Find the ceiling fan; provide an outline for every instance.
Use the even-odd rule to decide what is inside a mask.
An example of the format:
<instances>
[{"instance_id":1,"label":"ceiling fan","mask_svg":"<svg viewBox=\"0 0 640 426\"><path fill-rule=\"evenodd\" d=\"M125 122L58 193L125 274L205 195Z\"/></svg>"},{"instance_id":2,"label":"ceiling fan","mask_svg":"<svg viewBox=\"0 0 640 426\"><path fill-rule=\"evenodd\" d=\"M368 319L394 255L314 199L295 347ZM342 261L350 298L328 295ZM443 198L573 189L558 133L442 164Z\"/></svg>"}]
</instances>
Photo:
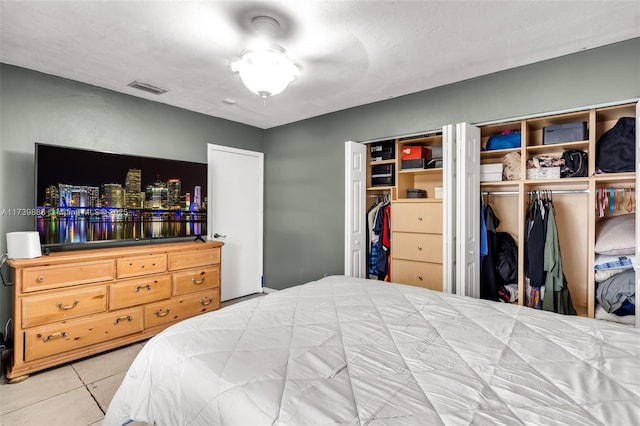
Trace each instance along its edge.
<instances>
[{"instance_id":1,"label":"ceiling fan","mask_svg":"<svg viewBox=\"0 0 640 426\"><path fill-rule=\"evenodd\" d=\"M255 37L245 49L240 53L240 60L231 63L231 69L239 74L246 87L264 99L281 93L298 74L300 69L288 56L285 49L273 41L274 36L280 31L280 22L271 16L260 15L252 18L251 23L255 32Z\"/></svg>"}]
</instances>

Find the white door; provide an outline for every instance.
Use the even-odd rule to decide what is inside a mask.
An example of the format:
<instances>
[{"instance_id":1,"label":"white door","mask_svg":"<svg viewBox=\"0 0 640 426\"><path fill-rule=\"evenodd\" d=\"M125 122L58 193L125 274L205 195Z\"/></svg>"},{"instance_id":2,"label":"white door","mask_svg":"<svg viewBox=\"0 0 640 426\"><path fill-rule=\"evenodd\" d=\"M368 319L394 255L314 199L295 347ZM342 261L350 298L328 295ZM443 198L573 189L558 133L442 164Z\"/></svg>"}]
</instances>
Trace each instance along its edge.
<instances>
[{"instance_id":1,"label":"white door","mask_svg":"<svg viewBox=\"0 0 640 426\"><path fill-rule=\"evenodd\" d=\"M366 145L359 143L348 141L345 144L345 267L345 276L366 278L366 247L365 202L366 194Z\"/></svg>"},{"instance_id":2,"label":"white door","mask_svg":"<svg viewBox=\"0 0 640 426\"><path fill-rule=\"evenodd\" d=\"M456 188L456 257L457 261L456 276L456 294L480 298L480 259L479 255L480 245L480 187L479 183L480 165L480 129L466 123L458 123L456 127L456 173L457 177Z\"/></svg>"},{"instance_id":3,"label":"white door","mask_svg":"<svg viewBox=\"0 0 640 426\"><path fill-rule=\"evenodd\" d=\"M456 185L456 156L455 125L445 125L443 129L443 223L443 292L448 293L456 293L456 283L455 279L456 261Z\"/></svg>"},{"instance_id":4,"label":"white door","mask_svg":"<svg viewBox=\"0 0 640 426\"><path fill-rule=\"evenodd\" d=\"M208 146L208 238L223 241L221 273L221 300L225 301L250 294L262 292L263 258L263 169L264 157L262 153L209 144Z\"/></svg>"}]
</instances>

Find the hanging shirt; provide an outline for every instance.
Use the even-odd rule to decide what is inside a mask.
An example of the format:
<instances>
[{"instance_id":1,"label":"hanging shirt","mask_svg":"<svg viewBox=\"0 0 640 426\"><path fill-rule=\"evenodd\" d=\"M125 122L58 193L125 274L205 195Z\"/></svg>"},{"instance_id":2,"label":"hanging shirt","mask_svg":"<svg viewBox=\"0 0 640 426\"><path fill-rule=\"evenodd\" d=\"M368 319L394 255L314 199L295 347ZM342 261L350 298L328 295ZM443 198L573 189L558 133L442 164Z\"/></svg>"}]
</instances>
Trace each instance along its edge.
<instances>
[{"instance_id":1,"label":"hanging shirt","mask_svg":"<svg viewBox=\"0 0 640 426\"><path fill-rule=\"evenodd\" d=\"M547 202L547 226L544 251L545 291L542 303L542 309L559 313L571 315L576 315L569 292L566 278L563 272L562 262L555 218L555 211L552 202Z\"/></svg>"}]
</instances>

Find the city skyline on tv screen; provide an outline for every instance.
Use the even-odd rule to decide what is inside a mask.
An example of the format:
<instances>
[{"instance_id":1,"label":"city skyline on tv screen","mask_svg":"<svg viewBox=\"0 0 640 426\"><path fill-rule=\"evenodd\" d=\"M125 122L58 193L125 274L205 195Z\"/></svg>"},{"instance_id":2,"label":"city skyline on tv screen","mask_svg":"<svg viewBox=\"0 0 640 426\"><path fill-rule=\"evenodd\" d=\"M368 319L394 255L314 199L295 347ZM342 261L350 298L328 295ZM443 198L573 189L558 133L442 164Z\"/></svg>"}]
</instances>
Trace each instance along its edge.
<instances>
[{"instance_id":1,"label":"city skyline on tv screen","mask_svg":"<svg viewBox=\"0 0 640 426\"><path fill-rule=\"evenodd\" d=\"M37 226L43 244L59 244L105 240L141 239L201 235L206 233L207 187L207 164L192 162L103 152L41 144L36 144L36 184Z\"/></svg>"}]
</instances>

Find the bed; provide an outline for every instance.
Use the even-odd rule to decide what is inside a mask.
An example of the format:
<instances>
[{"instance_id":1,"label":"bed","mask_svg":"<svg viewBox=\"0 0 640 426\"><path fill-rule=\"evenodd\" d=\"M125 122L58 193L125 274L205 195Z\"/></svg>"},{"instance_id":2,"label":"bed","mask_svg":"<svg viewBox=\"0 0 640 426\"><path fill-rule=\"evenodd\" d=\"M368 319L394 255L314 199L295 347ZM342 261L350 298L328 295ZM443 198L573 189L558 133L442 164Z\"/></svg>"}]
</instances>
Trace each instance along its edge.
<instances>
[{"instance_id":1,"label":"bed","mask_svg":"<svg viewBox=\"0 0 640 426\"><path fill-rule=\"evenodd\" d=\"M441 293L415 287L341 276L330 277L259 297L184 321L151 338L134 361L106 412L105 425L122 425L132 420L157 425L360 425L575 424L586 425L637 424L640 417L640 329L615 323L534 310L520 306Z\"/></svg>"}]
</instances>

